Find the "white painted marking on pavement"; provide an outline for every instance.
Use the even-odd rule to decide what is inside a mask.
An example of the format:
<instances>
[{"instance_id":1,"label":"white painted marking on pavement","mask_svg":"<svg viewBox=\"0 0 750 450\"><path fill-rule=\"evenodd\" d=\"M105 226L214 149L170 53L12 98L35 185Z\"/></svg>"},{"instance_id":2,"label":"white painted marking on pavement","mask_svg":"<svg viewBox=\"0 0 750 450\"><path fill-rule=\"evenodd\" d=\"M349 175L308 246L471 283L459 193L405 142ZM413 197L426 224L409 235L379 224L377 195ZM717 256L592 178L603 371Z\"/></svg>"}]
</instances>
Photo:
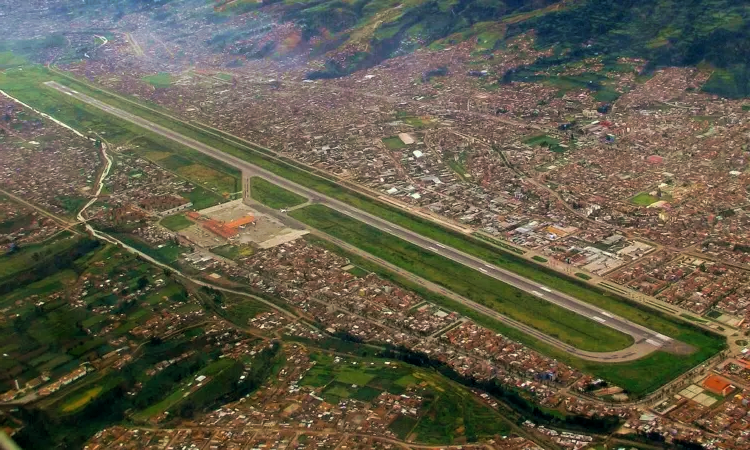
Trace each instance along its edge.
<instances>
[{"instance_id":1,"label":"white painted marking on pavement","mask_svg":"<svg viewBox=\"0 0 750 450\"><path fill-rule=\"evenodd\" d=\"M607 312L603 311L600 311L601 314L607 317L612 318L613 316Z\"/></svg>"},{"instance_id":2,"label":"white painted marking on pavement","mask_svg":"<svg viewBox=\"0 0 750 450\"><path fill-rule=\"evenodd\" d=\"M547 292L552 292L551 289L550 289L546 287L542 286L541 289Z\"/></svg>"},{"instance_id":3,"label":"white painted marking on pavement","mask_svg":"<svg viewBox=\"0 0 750 450\"><path fill-rule=\"evenodd\" d=\"M594 320L601 323L605 323L606 321L606 320L602 318L597 316L592 316L593 320Z\"/></svg>"},{"instance_id":4,"label":"white painted marking on pavement","mask_svg":"<svg viewBox=\"0 0 750 450\"><path fill-rule=\"evenodd\" d=\"M657 334L656 337L661 340L664 341L670 341L673 339L669 337L661 334Z\"/></svg>"},{"instance_id":5,"label":"white painted marking on pavement","mask_svg":"<svg viewBox=\"0 0 750 450\"><path fill-rule=\"evenodd\" d=\"M661 347L663 344L664 343L651 339L646 339L646 342L652 345L657 347Z\"/></svg>"}]
</instances>

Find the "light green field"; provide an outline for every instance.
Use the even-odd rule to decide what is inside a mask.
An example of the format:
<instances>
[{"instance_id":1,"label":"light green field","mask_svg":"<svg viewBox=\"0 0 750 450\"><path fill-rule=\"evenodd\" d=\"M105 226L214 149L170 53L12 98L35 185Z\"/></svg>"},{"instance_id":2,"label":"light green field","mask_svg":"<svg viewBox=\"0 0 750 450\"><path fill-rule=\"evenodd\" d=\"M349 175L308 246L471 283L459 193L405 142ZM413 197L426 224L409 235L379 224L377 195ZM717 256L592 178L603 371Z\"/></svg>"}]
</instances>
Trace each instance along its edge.
<instances>
[{"instance_id":1,"label":"light green field","mask_svg":"<svg viewBox=\"0 0 750 450\"><path fill-rule=\"evenodd\" d=\"M658 201L658 198L647 193L639 193L630 200L633 203L640 206L648 206Z\"/></svg>"},{"instance_id":2,"label":"light green field","mask_svg":"<svg viewBox=\"0 0 750 450\"><path fill-rule=\"evenodd\" d=\"M179 231L187 228L193 225L193 222L188 219L182 214L175 214L177 215L168 216L162 219L160 222L161 225L173 231Z\"/></svg>"},{"instance_id":3,"label":"light green field","mask_svg":"<svg viewBox=\"0 0 750 450\"><path fill-rule=\"evenodd\" d=\"M302 204L306 202L306 198L282 188L259 177L251 177L251 197L261 203L272 208L277 209L288 208Z\"/></svg>"},{"instance_id":4,"label":"light green field","mask_svg":"<svg viewBox=\"0 0 750 450\"><path fill-rule=\"evenodd\" d=\"M96 398L103 389L103 386L95 386L69 399L63 404L61 408L62 412L67 413L75 411L83 407L93 399Z\"/></svg>"},{"instance_id":5,"label":"light green field","mask_svg":"<svg viewBox=\"0 0 750 450\"><path fill-rule=\"evenodd\" d=\"M142 79L156 88L165 88L170 87L173 81L172 76L168 73L162 72L160 73L143 77Z\"/></svg>"}]
</instances>

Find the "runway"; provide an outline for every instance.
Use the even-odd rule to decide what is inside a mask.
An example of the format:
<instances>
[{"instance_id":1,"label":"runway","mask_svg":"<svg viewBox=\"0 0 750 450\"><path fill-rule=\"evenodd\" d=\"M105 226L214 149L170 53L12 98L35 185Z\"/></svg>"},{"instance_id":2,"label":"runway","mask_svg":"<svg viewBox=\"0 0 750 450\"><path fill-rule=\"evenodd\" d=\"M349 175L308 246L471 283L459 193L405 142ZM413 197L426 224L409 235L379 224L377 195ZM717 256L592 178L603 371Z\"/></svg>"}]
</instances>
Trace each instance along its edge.
<instances>
[{"instance_id":1,"label":"runway","mask_svg":"<svg viewBox=\"0 0 750 450\"><path fill-rule=\"evenodd\" d=\"M597 353L580 350L563 343L521 323L517 323L516 327L537 338L549 343L551 339L557 342L555 346L584 359L614 362L637 359L660 348L680 344L668 337L570 296L524 278L514 273L490 264L483 260L425 237L335 199L326 196L252 164L140 117L105 103L53 81L44 84L113 115L235 167L241 171L254 173L288 190L309 198L313 202L322 204L376 228L469 267L481 273L494 278L545 300L591 319L602 324L632 336L635 342L631 347L615 352ZM466 306L496 318L500 314L482 305L463 299Z\"/></svg>"}]
</instances>

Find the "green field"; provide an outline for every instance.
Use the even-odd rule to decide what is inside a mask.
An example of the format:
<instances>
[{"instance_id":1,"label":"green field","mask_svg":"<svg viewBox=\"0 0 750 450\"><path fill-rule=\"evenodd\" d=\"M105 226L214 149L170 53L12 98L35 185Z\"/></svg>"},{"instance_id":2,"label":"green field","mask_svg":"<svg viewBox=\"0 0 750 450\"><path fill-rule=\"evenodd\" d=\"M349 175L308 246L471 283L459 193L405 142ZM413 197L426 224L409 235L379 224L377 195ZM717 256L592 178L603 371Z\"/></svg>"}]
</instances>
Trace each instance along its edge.
<instances>
[{"instance_id":1,"label":"green field","mask_svg":"<svg viewBox=\"0 0 750 450\"><path fill-rule=\"evenodd\" d=\"M550 147L556 145L560 143L559 139L554 138L547 135L537 135L524 139L523 142L524 143L531 146L546 146Z\"/></svg>"},{"instance_id":2,"label":"green field","mask_svg":"<svg viewBox=\"0 0 750 450\"><path fill-rule=\"evenodd\" d=\"M355 276L360 278L364 278L365 276L369 275L370 272L366 270L356 266L354 266L354 267L347 271L350 273Z\"/></svg>"},{"instance_id":3,"label":"green field","mask_svg":"<svg viewBox=\"0 0 750 450\"><path fill-rule=\"evenodd\" d=\"M171 264L175 262L181 254L188 252L188 248L180 246L171 241L158 247L155 247L138 237L134 235L122 233L109 233L114 237L126 244L150 256L160 262L166 264Z\"/></svg>"},{"instance_id":4,"label":"green field","mask_svg":"<svg viewBox=\"0 0 750 450\"><path fill-rule=\"evenodd\" d=\"M417 442L429 444L448 444L460 442L465 439L471 442L496 435L506 435L512 430L510 422L498 413L482 403L463 387L448 381L435 373L399 362L382 360L345 357L340 359L328 354L315 353L310 356L316 363L298 384L319 389L324 399L335 404L344 399L352 399L371 403L383 392L398 395L411 395L413 391L425 399L415 416L401 416L388 427L402 439L409 436Z\"/></svg>"},{"instance_id":5,"label":"green field","mask_svg":"<svg viewBox=\"0 0 750 450\"><path fill-rule=\"evenodd\" d=\"M236 296L235 301L227 306L225 317L237 324L244 327L248 325L248 321L261 313L269 310L269 307L264 304L263 303L251 300L245 297Z\"/></svg>"},{"instance_id":6,"label":"green field","mask_svg":"<svg viewBox=\"0 0 750 450\"><path fill-rule=\"evenodd\" d=\"M182 214L177 214L163 218L160 222L161 225L173 231L179 231L187 228L193 225L194 223Z\"/></svg>"},{"instance_id":7,"label":"green field","mask_svg":"<svg viewBox=\"0 0 750 450\"><path fill-rule=\"evenodd\" d=\"M321 205L313 205L291 212L291 216L313 227L345 241L428 280L441 285L452 291L493 309L505 315L529 325L549 335L583 350L598 351L611 351L629 347L633 342L631 337L520 290L439 255L428 251Z\"/></svg>"},{"instance_id":8,"label":"green field","mask_svg":"<svg viewBox=\"0 0 750 450\"><path fill-rule=\"evenodd\" d=\"M198 376L202 375L214 377L235 363L233 359L228 358L215 361L206 366L194 375L189 377L163 400L150 406L144 410L139 412L133 416L134 420L139 421L144 421L153 416L166 412L175 407L181 402L195 393L190 393L190 387ZM198 390L205 389L212 383L210 381Z\"/></svg>"},{"instance_id":9,"label":"green field","mask_svg":"<svg viewBox=\"0 0 750 450\"><path fill-rule=\"evenodd\" d=\"M35 266L42 261L50 261L58 255L62 255L69 252L81 243L81 238L72 236L68 233L63 233L52 240L44 243L22 246L19 251L12 254L3 253L0 257L0 283L6 280L13 280L21 274L28 275L29 269ZM43 291L49 288L49 286L38 286Z\"/></svg>"},{"instance_id":10,"label":"green field","mask_svg":"<svg viewBox=\"0 0 750 450\"><path fill-rule=\"evenodd\" d=\"M252 177L250 183L251 197L261 203L275 209L280 209L293 207L304 203L308 200L304 197L280 187L259 177Z\"/></svg>"},{"instance_id":11,"label":"green field","mask_svg":"<svg viewBox=\"0 0 750 450\"><path fill-rule=\"evenodd\" d=\"M68 413L82 408L93 399L99 395L104 388L101 386L95 386L68 399L67 398L65 402L62 406L61 409L63 413Z\"/></svg>"},{"instance_id":12,"label":"green field","mask_svg":"<svg viewBox=\"0 0 750 450\"><path fill-rule=\"evenodd\" d=\"M381 139L383 143L389 150L397 150L406 148L406 144L404 144L402 140L397 136L391 137Z\"/></svg>"},{"instance_id":13,"label":"green field","mask_svg":"<svg viewBox=\"0 0 750 450\"><path fill-rule=\"evenodd\" d=\"M143 77L142 79L156 88L166 88L171 86L173 81L173 77L169 73L161 72L160 73Z\"/></svg>"},{"instance_id":14,"label":"green field","mask_svg":"<svg viewBox=\"0 0 750 450\"><path fill-rule=\"evenodd\" d=\"M647 193L640 193L629 200L634 204L641 206L648 206L658 201L658 198Z\"/></svg>"},{"instance_id":15,"label":"green field","mask_svg":"<svg viewBox=\"0 0 750 450\"><path fill-rule=\"evenodd\" d=\"M27 64L28 62L26 59L13 53L9 51L0 52L0 69L6 69L4 68L14 67Z\"/></svg>"}]
</instances>

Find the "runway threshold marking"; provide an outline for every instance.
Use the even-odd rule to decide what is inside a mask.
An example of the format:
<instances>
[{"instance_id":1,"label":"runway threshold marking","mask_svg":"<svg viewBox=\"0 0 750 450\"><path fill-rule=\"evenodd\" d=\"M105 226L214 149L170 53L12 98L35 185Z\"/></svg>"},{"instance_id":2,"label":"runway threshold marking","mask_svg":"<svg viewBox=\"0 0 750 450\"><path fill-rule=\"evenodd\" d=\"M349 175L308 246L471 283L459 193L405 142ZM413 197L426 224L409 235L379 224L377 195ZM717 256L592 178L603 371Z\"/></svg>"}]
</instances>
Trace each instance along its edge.
<instances>
[{"instance_id":1,"label":"runway threshold marking","mask_svg":"<svg viewBox=\"0 0 750 450\"><path fill-rule=\"evenodd\" d=\"M664 341L670 341L673 339L669 337L661 334L657 334L656 337L661 340Z\"/></svg>"},{"instance_id":2,"label":"runway threshold marking","mask_svg":"<svg viewBox=\"0 0 750 450\"><path fill-rule=\"evenodd\" d=\"M592 319L596 321L601 323L605 323L606 321L606 320L602 318L597 316L593 316Z\"/></svg>"}]
</instances>

